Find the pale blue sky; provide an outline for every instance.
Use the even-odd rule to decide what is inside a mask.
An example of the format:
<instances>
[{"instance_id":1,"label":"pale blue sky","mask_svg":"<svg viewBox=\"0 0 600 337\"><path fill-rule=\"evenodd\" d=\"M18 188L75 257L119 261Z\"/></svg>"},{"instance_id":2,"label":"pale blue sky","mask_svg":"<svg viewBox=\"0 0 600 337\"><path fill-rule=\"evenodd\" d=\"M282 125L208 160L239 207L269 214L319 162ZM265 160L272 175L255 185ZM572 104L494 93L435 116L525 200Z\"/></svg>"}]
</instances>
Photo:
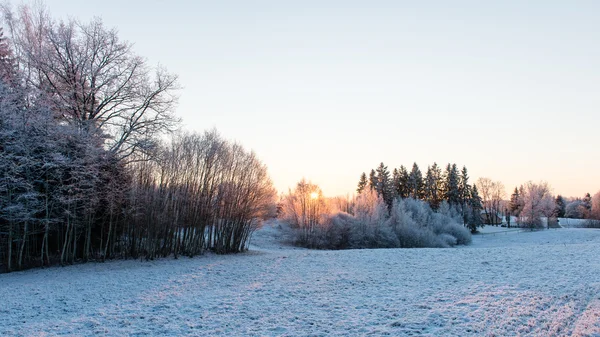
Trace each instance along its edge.
<instances>
[{"instance_id":1,"label":"pale blue sky","mask_svg":"<svg viewBox=\"0 0 600 337\"><path fill-rule=\"evenodd\" d=\"M482 175L504 182L508 190L528 180L547 180L558 194L580 196L600 190L600 132L600 1L164 1L101 1L47 0L46 4L54 16L87 19L99 15L109 27L117 27L122 38L133 42L138 53L178 74L183 87L178 111L190 131L216 127L225 137L234 139L255 150L268 167L278 191L286 190L304 176L321 186L326 195L353 193L360 173L372 169L382 161L390 167L411 166L415 160L424 172L430 163L467 165L473 180Z\"/></svg>"}]
</instances>

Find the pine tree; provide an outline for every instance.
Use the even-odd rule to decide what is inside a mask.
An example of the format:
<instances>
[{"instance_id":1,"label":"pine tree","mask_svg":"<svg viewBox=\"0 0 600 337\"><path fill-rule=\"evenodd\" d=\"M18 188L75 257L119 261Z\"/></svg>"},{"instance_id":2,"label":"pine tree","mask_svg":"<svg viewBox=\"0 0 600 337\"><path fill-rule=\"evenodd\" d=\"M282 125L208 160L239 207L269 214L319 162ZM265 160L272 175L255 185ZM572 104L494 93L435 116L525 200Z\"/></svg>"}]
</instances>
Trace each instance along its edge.
<instances>
[{"instance_id":1,"label":"pine tree","mask_svg":"<svg viewBox=\"0 0 600 337\"><path fill-rule=\"evenodd\" d=\"M365 172L363 172L360 177L358 184L357 190L356 190L358 194L361 194L365 187L367 187L368 182L367 179Z\"/></svg>"}]
</instances>

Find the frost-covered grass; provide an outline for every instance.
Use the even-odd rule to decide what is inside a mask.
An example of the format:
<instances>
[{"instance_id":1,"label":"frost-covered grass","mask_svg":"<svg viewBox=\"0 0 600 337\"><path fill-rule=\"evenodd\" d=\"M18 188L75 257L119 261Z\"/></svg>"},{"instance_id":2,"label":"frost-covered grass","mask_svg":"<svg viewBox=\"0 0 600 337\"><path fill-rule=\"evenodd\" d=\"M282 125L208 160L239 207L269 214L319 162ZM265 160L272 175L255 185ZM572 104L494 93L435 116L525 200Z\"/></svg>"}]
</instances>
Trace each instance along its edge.
<instances>
[{"instance_id":1,"label":"frost-covered grass","mask_svg":"<svg viewBox=\"0 0 600 337\"><path fill-rule=\"evenodd\" d=\"M87 336L97 334L112 336L130 335L251 336L344 336L367 335L472 336L553 335L600 336L600 230L584 229L562 229L532 232L497 233L493 235L474 235L471 246L446 249L396 249L317 251L290 247L279 243L276 228L268 227L255 234L251 253L223 256L210 255L193 259L163 260L150 262L122 261L37 270L0 275L0 336L63 335Z\"/></svg>"}]
</instances>

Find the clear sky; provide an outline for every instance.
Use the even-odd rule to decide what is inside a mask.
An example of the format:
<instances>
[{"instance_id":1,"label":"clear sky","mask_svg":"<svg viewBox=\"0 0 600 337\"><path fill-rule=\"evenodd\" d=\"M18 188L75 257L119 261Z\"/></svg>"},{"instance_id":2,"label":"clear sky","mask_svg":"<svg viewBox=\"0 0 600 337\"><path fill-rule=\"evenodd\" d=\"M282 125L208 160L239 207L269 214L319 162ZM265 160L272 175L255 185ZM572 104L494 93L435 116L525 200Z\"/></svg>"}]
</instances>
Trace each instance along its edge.
<instances>
[{"instance_id":1,"label":"clear sky","mask_svg":"<svg viewBox=\"0 0 600 337\"><path fill-rule=\"evenodd\" d=\"M54 16L87 19L100 15L107 26L118 28L121 38L135 43L136 52L178 74L182 87L178 112L189 131L216 127L225 137L236 140L253 149L268 166L277 190L283 191L305 177L320 185L327 196L354 192L360 173L376 167L382 160L391 169L417 162L424 172L430 163L466 165L473 180L482 175L503 182L509 191L528 180L547 180L556 193L574 197L600 190L600 1L290 1L236 1L46 0L46 5Z\"/></svg>"}]
</instances>

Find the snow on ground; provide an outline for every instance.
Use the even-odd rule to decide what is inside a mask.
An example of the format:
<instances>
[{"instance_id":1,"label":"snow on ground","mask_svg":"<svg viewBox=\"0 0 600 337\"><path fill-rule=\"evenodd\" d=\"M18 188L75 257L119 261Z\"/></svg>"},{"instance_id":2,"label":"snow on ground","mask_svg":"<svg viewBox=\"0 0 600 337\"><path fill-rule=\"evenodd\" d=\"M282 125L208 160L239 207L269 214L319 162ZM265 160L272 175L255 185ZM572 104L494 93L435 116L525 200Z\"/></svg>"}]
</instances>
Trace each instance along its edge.
<instances>
[{"instance_id":1,"label":"snow on ground","mask_svg":"<svg viewBox=\"0 0 600 337\"><path fill-rule=\"evenodd\" d=\"M108 335L157 336L187 335L192 336L355 336L359 335L430 336L511 336L516 335L563 336L600 336L600 230L584 229L565 229L475 236L472 246L446 249L401 249L316 251L289 247L277 241L278 228L274 225L256 233L249 253L226 256L209 255L196 258L166 259L152 262L120 261L36 270L0 275L0 336Z\"/></svg>"}]
</instances>

